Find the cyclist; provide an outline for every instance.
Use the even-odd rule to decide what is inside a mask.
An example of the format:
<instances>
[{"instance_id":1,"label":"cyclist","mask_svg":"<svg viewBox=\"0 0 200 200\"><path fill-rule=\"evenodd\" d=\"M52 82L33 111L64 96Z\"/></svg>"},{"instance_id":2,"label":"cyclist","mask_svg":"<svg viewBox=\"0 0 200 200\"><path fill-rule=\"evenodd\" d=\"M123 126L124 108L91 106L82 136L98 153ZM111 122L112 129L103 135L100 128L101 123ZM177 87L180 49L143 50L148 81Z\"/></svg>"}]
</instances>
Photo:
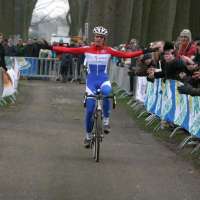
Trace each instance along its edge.
<instances>
[{"instance_id":1,"label":"cyclist","mask_svg":"<svg viewBox=\"0 0 200 200\"><path fill-rule=\"evenodd\" d=\"M132 52L126 52L118 51L110 47L105 44L108 33L107 29L101 26L98 26L93 29L94 37L94 42L89 46L82 47L76 48L70 48L55 46L53 46L53 50L60 53L84 54L87 61L88 70L88 74L86 78L86 91L88 95L96 94L97 90L100 89L103 95L108 96L112 91L111 84L109 80L108 73L108 64L111 57L112 56L124 58L138 57L140 55L154 51L154 49L150 49L140 50ZM84 143L85 147L89 147L92 134L91 133L93 125L93 120L92 116L94 111L95 105L95 100L92 98L87 98L86 102L86 106L85 123L86 131ZM110 131L109 119L110 113L110 103L109 99L104 99L103 104L103 115L104 131L107 135Z\"/></svg>"}]
</instances>

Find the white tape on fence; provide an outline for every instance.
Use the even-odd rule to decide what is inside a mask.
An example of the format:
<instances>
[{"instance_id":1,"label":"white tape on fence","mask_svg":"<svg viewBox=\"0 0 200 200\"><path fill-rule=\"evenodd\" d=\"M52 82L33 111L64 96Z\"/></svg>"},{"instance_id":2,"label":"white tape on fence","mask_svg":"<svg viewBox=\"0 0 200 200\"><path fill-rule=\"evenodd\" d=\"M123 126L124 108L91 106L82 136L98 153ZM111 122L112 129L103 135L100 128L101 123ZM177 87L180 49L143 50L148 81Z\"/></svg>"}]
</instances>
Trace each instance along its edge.
<instances>
[{"instance_id":1,"label":"white tape on fence","mask_svg":"<svg viewBox=\"0 0 200 200\"><path fill-rule=\"evenodd\" d=\"M117 83L117 84L120 88L124 90L128 93L130 89L130 82L128 72L128 67L120 67L115 64L116 63L111 62L110 69L110 80L113 82Z\"/></svg>"},{"instance_id":2,"label":"white tape on fence","mask_svg":"<svg viewBox=\"0 0 200 200\"><path fill-rule=\"evenodd\" d=\"M144 103L146 95L147 81L146 77L137 77L136 85L135 98L141 102L142 102Z\"/></svg>"},{"instance_id":3,"label":"white tape on fence","mask_svg":"<svg viewBox=\"0 0 200 200\"><path fill-rule=\"evenodd\" d=\"M130 89L130 78L128 74L129 68L128 70L128 66L122 67L117 66L116 63L112 62L111 61L110 72L110 80L116 83L120 88L124 90L128 93L129 93ZM134 87L136 91L134 91L132 92L136 95L136 99L142 102L144 102L146 93L147 82L146 77L136 77L136 82L135 80L133 84L136 84L136 87Z\"/></svg>"},{"instance_id":4,"label":"white tape on fence","mask_svg":"<svg viewBox=\"0 0 200 200\"><path fill-rule=\"evenodd\" d=\"M119 79L120 78L121 85L120 83L121 88L127 92L128 94L130 90L130 78L128 74L129 68L128 70L128 66L124 66L126 67L120 68L121 71Z\"/></svg>"}]
</instances>

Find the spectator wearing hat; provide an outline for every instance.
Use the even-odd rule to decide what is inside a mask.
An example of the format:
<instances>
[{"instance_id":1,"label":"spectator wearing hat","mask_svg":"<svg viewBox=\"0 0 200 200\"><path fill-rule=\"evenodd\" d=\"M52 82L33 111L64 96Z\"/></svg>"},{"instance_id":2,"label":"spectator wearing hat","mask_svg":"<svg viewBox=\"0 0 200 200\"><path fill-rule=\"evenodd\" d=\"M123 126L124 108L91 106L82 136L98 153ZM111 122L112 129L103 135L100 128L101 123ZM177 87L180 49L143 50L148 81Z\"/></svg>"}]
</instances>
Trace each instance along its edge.
<instances>
[{"instance_id":1,"label":"spectator wearing hat","mask_svg":"<svg viewBox=\"0 0 200 200\"><path fill-rule=\"evenodd\" d=\"M192 35L190 30L188 29L183 29L180 33L180 44L179 44L177 56L179 57L183 55L193 59L195 55L196 51L196 47L192 40Z\"/></svg>"}]
</instances>

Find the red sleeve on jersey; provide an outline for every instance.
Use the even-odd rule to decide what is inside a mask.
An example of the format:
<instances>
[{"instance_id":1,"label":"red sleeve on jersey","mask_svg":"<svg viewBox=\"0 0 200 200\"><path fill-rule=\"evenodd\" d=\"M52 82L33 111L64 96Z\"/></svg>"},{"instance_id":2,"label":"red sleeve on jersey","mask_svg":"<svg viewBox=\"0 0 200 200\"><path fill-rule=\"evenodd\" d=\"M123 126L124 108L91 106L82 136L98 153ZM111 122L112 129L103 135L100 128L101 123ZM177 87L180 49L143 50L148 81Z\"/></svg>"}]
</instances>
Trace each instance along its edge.
<instances>
[{"instance_id":1,"label":"red sleeve on jersey","mask_svg":"<svg viewBox=\"0 0 200 200\"><path fill-rule=\"evenodd\" d=\"M77 54L84 54L87 50L89 48L85 47L72 48L57 46L53 46L53 51L60 53L64 53Z\"/></svg>"},{"instance_id":2,"label":"red sleeve on jersey","mask_svg":"<svg viewBox=\"0 0 200 200\"><path fill-rule=\"evenodd\" d=\"M130 52L118 51L112 48L108 48L108 51L112 56L124 58L128 58L137 57L144 54L145 53L141 50Z\"/></svg>"}]
</instances>

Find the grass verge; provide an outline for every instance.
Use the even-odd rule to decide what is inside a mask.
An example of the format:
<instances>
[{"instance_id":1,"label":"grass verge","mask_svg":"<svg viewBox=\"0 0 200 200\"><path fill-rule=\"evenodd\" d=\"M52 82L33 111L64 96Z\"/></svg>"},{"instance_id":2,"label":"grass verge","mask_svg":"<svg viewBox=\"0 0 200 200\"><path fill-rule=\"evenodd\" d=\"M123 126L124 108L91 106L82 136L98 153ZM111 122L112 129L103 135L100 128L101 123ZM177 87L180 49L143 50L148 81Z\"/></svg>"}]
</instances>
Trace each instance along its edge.
<instances>
[{"instance_id":1,"label":"grass verge","mask_svg":"<svg viewBox=\"0 0 200 200\"><path fill-rule=\"evenodd\" d=\"M141 106L137 109L133 109L130 104L129 106L128 104L132 98L132 97L128 96L122 97L123 91L119 91L116 96L117 96L117 102L118 106L122 107L126 110L128 114L136 123L138 127L148 133L151 133L156 140L162 143L178 155L182 159L186 161L191 162L194 167L199 170L200 170L200 150L195 153L191 154L191 153L195 146L194 144L188 145L186 146L182 149L179 148L180 143L189 135L186 131L182 130L178 131L177 132L172 138L169 137L171 133L173 130L173 128L169 126L165 126L157 131L154 131L154 128L160 123L160 119L156 119L150 126L147 126L147 122L145 120L149 115L150 114L146 113L139 118L138 119L139 114L143 111L145 111L145 107ZM116 85L113 85L114 91L116 90Z\"/></svg>"}]
</instances>

